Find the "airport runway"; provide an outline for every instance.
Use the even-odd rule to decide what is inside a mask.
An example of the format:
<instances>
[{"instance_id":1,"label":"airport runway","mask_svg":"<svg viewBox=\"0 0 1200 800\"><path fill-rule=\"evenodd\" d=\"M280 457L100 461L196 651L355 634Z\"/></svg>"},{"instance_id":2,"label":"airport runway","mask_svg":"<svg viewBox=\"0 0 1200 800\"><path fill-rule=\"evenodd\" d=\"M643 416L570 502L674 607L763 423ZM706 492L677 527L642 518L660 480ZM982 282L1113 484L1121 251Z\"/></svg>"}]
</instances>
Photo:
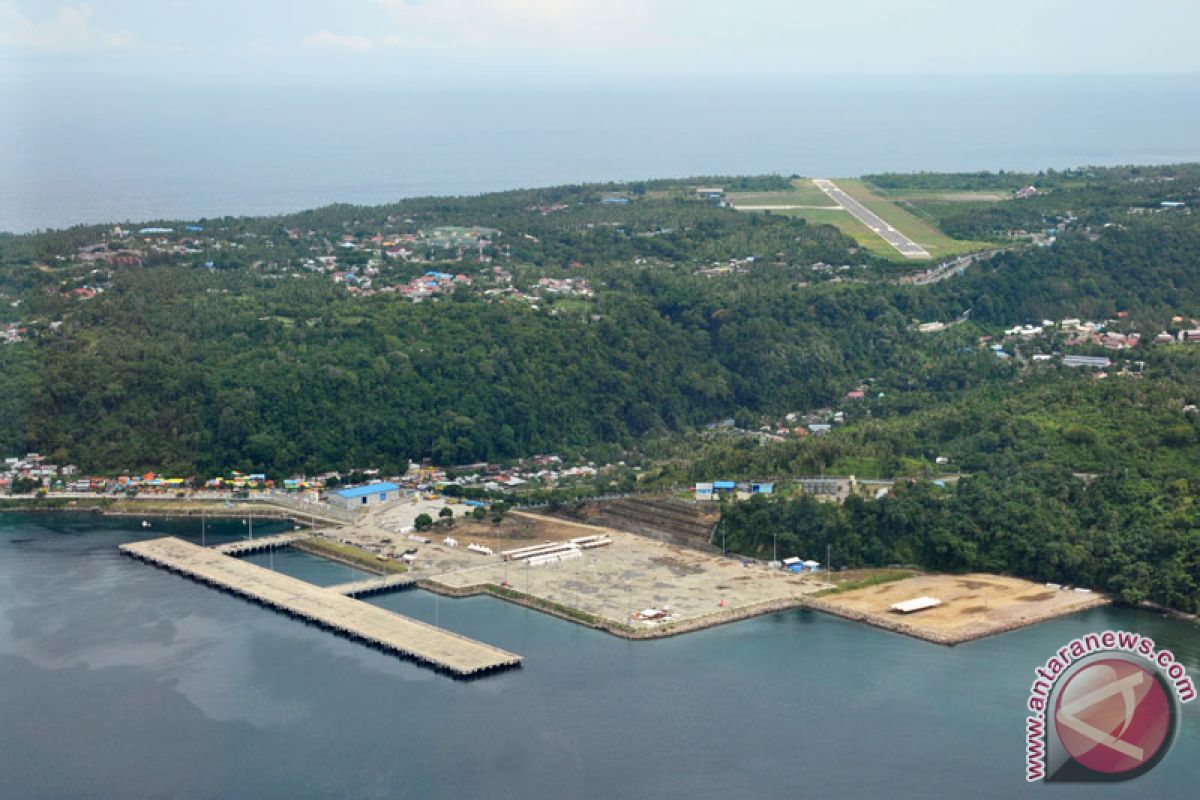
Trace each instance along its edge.
<instances>
[{"instance_id":1,"label":"airport runway","mask_svg":"<svg viewBox=\"0 0 1200 800\"><path fill-rule=\"evenodd\" d=\"M814 184L835 202L853 215L907 258L931 258L929 253L841 189L828 179L813 179Z\"/></svg>"}]
</instances>

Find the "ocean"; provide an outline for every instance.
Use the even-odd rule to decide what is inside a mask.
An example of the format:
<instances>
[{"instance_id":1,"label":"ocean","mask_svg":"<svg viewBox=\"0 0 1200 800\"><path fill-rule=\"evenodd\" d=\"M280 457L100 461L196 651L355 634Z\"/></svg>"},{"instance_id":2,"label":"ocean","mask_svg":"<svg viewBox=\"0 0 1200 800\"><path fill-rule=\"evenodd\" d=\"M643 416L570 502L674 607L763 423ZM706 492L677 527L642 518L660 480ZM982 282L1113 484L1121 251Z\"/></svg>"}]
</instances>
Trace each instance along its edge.
<instances>
[{"instance_id":1,"label":"ocean","mask_svg":"<svg viewBox=\"0 0 1200 800\"><path fill-rule=\"evenodd\" d=\"M1193 77L848 77L552 82L537 88L523 83L420 86L401 80L373 85L257 87L247 84L163 84L82 78L70 83L35 79L0 85L0 231L19 232L84 223L277 214L338 202L377 204L412 196L466 194L569 183L718 174L791 174L836 177L883 171L1035 170L1089 165L1142 164L1200 160L1200 82Z\"/></svg>"},{"instance_id":2,"label":"ocean","mask_svg":"<svg viewBox=\"0 0 1200 800\"><path fill-rule=\"evenodd\" d=\"M524 667L464 683L120 555L119 543L166 533L200 541L197 520L155 521L147 532L134 520L78 514L0 514L0 798L269 797L490 798L933 797L1009 798L1024 792L1024 702L1036 667L1076 635L1110 628L1137 630L1169 648L1194 676L1200 673L1200 640L1193 625L1130 609L1099 609L949 649L810 611L790 611L664 640L631 642L487 597L450 600L416 590L375 597L371 602L524 655ZM1035 787L1045 797L1183 797L1192 795L1200 749L1200 718L1189 704L1174 748L1152 772L1125 785ZM351 569L290 551L253 557L256 563L323 584L355 579ZM245 529L237 520L208 526L207 543L239 538Z\"/></svg>"}]
</instances>

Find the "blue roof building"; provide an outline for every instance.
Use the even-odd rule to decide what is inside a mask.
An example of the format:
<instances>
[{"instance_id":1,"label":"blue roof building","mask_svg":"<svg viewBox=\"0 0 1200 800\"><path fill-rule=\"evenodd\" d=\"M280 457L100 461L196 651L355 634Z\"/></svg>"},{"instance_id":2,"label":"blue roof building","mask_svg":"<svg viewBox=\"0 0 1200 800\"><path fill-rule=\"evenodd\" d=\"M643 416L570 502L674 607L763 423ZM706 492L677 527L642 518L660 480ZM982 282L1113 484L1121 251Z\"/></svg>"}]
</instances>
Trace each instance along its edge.
<instances>
[{"instance_id":1,"label":"blue roof building","mask_svg":"<svg viewBox=\"0 0 1200 800\"><path fill-rule=\"evenodd\" d=\"M396 484L389 482L378 482L370 484L337 490L329 495L328 499L331 505L347 509L360 508L375 504L381 504L398 499L400 495L400 487Z\"/></svg>"}]
</instances>

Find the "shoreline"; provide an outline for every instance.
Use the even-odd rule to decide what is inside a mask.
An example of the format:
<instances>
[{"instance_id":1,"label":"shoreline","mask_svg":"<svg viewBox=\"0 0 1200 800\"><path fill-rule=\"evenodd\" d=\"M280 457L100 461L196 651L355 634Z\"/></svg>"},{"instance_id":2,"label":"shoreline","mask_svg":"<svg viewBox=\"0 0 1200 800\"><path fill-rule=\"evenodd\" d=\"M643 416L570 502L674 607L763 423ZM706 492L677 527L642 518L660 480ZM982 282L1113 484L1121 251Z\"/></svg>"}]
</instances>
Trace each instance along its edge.
<instances>
[{"instance_id":1,"label":"shoreline","mask_svg":"<svg viewBox=\"0 0 1200 800\"><path fill-rule=\"evenodd\" d=\"M986 638L1055 619L1072 615L1085 610L1114 604L1110 598L1096 595L1068 608L1049 610L1043 613L998 624L985 630L967 631L956 633L944 633L924 628L895 618L849 608L821 598L808 598L806 604L809 608L845 619L943 646L950 647Z\"/></svg>"},{"instance_id":2,"label":"shoreline","mask_svg":"<svg viewBox=\"0 0 1200 800\"><path fill-rule=\"evenodd\" d=\"M629 640L647 640L672 637L753 618L796 609L807 609L945 647L953 647L1075 614L1090 609L1113 604L1111 599L1097 596L1066 609L1048 611L1042 614L997 625L986 630L949 634L929 630L901 621L836 605L820 598L806 597L769 601L653 627L639 628L592 615L585 611L564 606L515 590L488 583L455 588L439 582L434 578L422 578L417 581L416 587L450 598L464 598L484 595L508 602ZM1200 624L1200 618L1184 616L1186 620ZM1153 609L1169 613L1168 609Z\"/></svg>"},{"instance_id":3,"label":"shoreline","mask_svg":"<svg viewBox=\"0 0 1200 800\"><path fill-rule=\"evenodd\" d=\"M1157 604L1150 601L1144 600L1136 606L1147 610L1164 614L1178 620L1200 626L1200 614L1194 614L1181 611Z\"/></svg>"},{"instance_id":4,"label":"shoreline","mask_svg":"<svg viewBox=\"0 0 1200 800\"><path fill-rule=\"evenodd\" d=\"M393 562L380 562L371 554L363 551L366 557L361 562L342 553L319 537L312 537L291 543L289 546L307 554L347 566L371 574L379 576L409 573L408 569L388 569L386 565Z\"/></svg>"},{"instance_id":5,"label":"shoreline","mask_svg":"<svg viewBox=\"0 0 1200 800\"><path fill-rule=\"evenodd\" d=\"M1054 609L1024 618L1007 621L985 629L948 633L930 629L896 618L846 607L832 598L805 596L771 600L660 625L642 627L594 615L589 612L492 583L482 583L456 587L440 582L435 576L417 578L416 587L447 597L462 598L484 595L629 640L648 640L672 637L770 614L796 609L808 609L946 647L951 647L1004 633L1113 603L1111 598L1097 595L1064 609ZM271 508L219 505L145 509L107 508L102 500L81 503L78 499L54 499L50 501L19 498L14 502L0 498L0 511L100 513L105 516L126 517L193 518L204 515L216 518L241 518L251 513L264 519L287 520L301 525L300 515L279 507ZM346 556L333 547L323 547L320 538L290 544L299 551L375 575L397 573L365 551L361 560ZM1137 607L1165 614L1200 626L1200 616L1142 601ZM169 504L178 504L180 500L153 498Z\"/></svg>"},{"instance_id":6,"label":"shoreline","mask_svg":"<svg viewBox=\"0 0 1200 800\"><path fill-rule=\"evenodd\" d=\"M272 520L288 520L311 530L320 527L336 527L332 524L315 527L312 523L313 516L289 510L281 506L233 501L235 505L226 505L226 501L150 497L141 499L100 497L94 499L53 497L37 499L21 497L13 498L0 496L0 513L85 513L113 517L133 517L171 519L199 518L236 519L252 516ZM144 509L130 508L130 503L161 504Z\"/></svg>"},{"instance_id":7,"label":"shoreline","mask_svg":"<svg viewBox=\"0 0 1200 800\"><path fill-rule=\"evenodd\" d=\"M671 637L770 614L806 607L806 598L774 600L652 627L640 628L618 622L516 590L490 583L453 587L439 582L434 578L422 578L417 581L416 587L450 598L465 598L483 595L541 612L564 620L629 640L645 640Z\"/></svg>"}]
</instances>

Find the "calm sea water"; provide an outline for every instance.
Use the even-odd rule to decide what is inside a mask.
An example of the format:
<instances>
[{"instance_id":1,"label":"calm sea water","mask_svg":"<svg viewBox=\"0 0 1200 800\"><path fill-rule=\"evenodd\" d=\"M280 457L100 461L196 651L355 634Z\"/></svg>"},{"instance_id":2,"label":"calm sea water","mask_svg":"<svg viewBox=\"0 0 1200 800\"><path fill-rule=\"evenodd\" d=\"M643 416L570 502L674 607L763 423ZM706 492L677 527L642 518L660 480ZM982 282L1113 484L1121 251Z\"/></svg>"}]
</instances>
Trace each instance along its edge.
<instances>
[{"instance_id":1,"label":"calm sea water","mask_svg":"<svg viewBox=\"0 0 1200 800\"><path fill-rule=\"evenodd\" d=\"M129 82L77 80L68 85L32 80L0 88L0 230L18 231L91 222L281 213L337 202L376 204L416 195L472 193L575 182L697 175L769 173L850 176L876 171L1020 169L1200 160L1200 79L1184 77L1014 78L881 77L596 83L529 88L518 85L433 87L397 81L385 85L256 89L233 85L182 85L160 88Z\"/></svg>"},{"instance_id":2,"label":"calm sea water","mask_svg":"<svg viewBox=\"0 0 1200 800\"><path fill-rule=\"evenodd\" d=\"M1174 650L1194 674L1200 673L1200 638L1191 626L1136 611L1098 610L949 650L812 612L784 613L658 642L627 642L492 599L445 600L417 590L378 598L377 603L525 655L525 668L462 683L119 555L116 545L149 534L200 537L193 522L165 522L144 533L133 520L108 520L87 515L0 515L0 797L585 797L1013 797L1023 788L1023 703L1033 668L1074 635L1111 626L1139 630ZM1197 710L1188 706L1179 740L1165 762L1134 783L1104 787L1037 787L1051 797L1184 797L1193 793L1200 742ZM255 561L323 584L353 579L350 569L298 554L278 553ZM209 541L237 538L244 530L237 522L210 531Z\"/></svg>"}]
</instances>

